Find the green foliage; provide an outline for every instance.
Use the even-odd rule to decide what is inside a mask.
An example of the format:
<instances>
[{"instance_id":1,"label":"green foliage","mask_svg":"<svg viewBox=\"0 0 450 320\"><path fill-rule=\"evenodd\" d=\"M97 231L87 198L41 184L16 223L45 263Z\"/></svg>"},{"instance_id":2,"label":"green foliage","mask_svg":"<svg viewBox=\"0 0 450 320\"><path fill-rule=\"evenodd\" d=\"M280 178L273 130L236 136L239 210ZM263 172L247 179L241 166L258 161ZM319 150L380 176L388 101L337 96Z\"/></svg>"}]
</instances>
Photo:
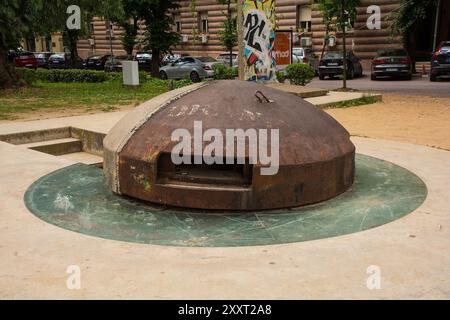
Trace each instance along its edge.
<instances>
[{"instance_id":1,"label":"green foliage","mask_svg":"<svg viewBox=\"0 0 450 320\"><path fill-rule=\"evenodd\" d=\"M217 65L213 65L214 75L214 79L217 80L230 80L235 79L238 75L238 68L225 65L221 64L215 64Z\"/></svg>"},{"instance_id":2,"label":"green foliage","mask_svg":"<svg viewBox=\"0 0 450 320\"><path fill-rule=\"evenodd\" d=\"M37 69L37 70L25 68L18 68L17 72L20 78L21 83L31 85L38 82L53 83L92 83L90 84L106 82L117 83L122 83L123 76L121 72L107 72L92 70L66 69ZM152 77L146 71L139 71L140 84L151 84L155 86L164 86L168 87L170 81ZM193 83L188 79L172 82L174 90Z\"/></svg>"},{"instance_id":3,"label":"green foliage","mask_svg":"<svg viewBox=\"0 0 450 320\"><path fill-rule=\"evenodd\" d=\"M37 69L37 70L22 68L17 68L17 71L21 80L27 84L31 84L36 81L41 80L39 81L58 83L56 82L71 83L95 83L118 79L118 77L122 74L108 73L102 71L90 70L68 69L53 69L49 70L45 69Z\"/></svg>"},{"instance_id":4,"label":"green foliage","mask_svg":"<svg viewBox=\"0 0 450 320\"><path fill-rule=\"evenodd\" d=\"M159 68L161 56L163 53L167 53L171 51L171 48L179 42L179 35L175 32L172 31L173 23L173 17L170 12L179 8L179 4L180 0L141 0L137 2L136 11L139 19L145 23L146 29L143 42L145 48L152 51L152 66L151 70L152 76L157 77L159 74Z\"/></svg>"},{"instance_id":5,"label":"green foliage","mask_svg":"<svg viewBox=\"0 0 450 320\"><path fill-rule=\"evenodd\" d=\"M236 2L236 0L217 0L217 3L223 5L227 5L226 19L223 23L222 29L218 33L220 41L224 47L228 52L232 53L233 49L238 43L237 20L232 14L233 10L231 6L233 2ZM233 64L232 59L232 55L230 53L230 66L234 65Z\"/></svg>"},{"instance_id":6,"label":"green foliage","mask_svg":"<svg viewBox=\"0 0 450 320\"><path fill-rule=\"evenodd\" d=\"M0 7L0 88L9 87L16 85L18 80L14 67L7 62L6 56L9 50L16 50L20 45L21 40L31 36L47 36L53 32L59 31L63 33L64 42L68 47L72 54L72 59L76 59L76 43L79 37L87 34L87 26L94 15L95 16L111 19L122 15L122 11L121 0L100 0L96 1L88 0L2 0ZM68 16L67 9L71 5L78 5L81 9L81 30L73 30L69 31L65 29Z\"/></svg>"},{"instance_id":7,"label":"green foliage","mask_svg":"<svg viewBox=\"0 0 450 320\"><path fill-rule=\"evenodd\" d=\"M301 85L303 86L310 82L314 77L315 76L315 72L313 68L309 65L300 63L295 63L297 64L292 64L286 67L286 79L290 79L292 83L296 85Z\"/></svg>"},{"instance_id":8,"label":"green foliage","mask_svg":"<svg viewBox=\"0 0 450 320\"><path fill-rule=\"evenodd\" d=\"M275 72L277 80L281 83L284 83L286 79L286 76L284 72L282 71L277 71Z\"/></svg>"},{"instance_id":9,"label":"green foliage","mask_svg":"<svg viewBox=\"0 0 450 320\"><path fill-rule=\"evenodd\" d=\"M334 26L334 29L340 31L342 34L342 51L344 59L343 88L347 88L347 67L346 58L347 54L346 43L346 29L355 22L357 14L357 7L361 5L361 0L313 0L318 10L323 14L326 27L325 37L328 38L330 29ZM323 55L325 47L323 47L322 54Z\"/></svg>"},{"instance_id":10,"label":"green foliage","mask_svg":"<svg viewBox=\"0 0 450 320\"><path fill-rule=\"evenodd\" d=\"M338 102L336 103L332 103L321 106L319 107L323 109L344 108L355 107L357 106L373 104L377 103L381 101L379 97L373 96L364 96L362 97L357 99Z\"/></svg>"},{"instance_id":11,"label":"green foliage","mask_svg":"<svg viewBox=\"0 0 450 320\"><path fill-rule=\"evenodd\" d=\"M406 37L409 31L411 31L415 26L426 18L427 9L431 4L436 3L436 0L402 0L400 4L398 9L393 11L390 15L390 17L393 21L390 28L392 36L401 36L405 42L406 41Z\"/></svg>"}]
</instances>

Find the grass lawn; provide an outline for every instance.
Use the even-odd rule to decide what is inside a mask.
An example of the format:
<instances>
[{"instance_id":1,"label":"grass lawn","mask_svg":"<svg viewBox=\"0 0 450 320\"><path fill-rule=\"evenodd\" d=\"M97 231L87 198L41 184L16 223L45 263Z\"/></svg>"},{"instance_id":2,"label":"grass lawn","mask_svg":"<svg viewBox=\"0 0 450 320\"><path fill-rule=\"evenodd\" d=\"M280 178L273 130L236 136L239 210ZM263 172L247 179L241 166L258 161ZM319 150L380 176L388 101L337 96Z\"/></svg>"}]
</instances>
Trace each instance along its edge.
<instances>
[{"instance_id":1,"label":"grass lawn","mask_svg":"<svg viewBox=\"0 0 450 320\"><path fill-rule=\"evenodd\" d=\"M168 90L168 82L158 80L143 83L139 88L133 88L125 87L119 82L87 83L50 83L40 82L36 83L31 87L16 89L4 90L0 90L0 120L9 120L20 118L21 115L32 112L54 112L62 109L67 110L81 111L92 112L105 112L117 110L123 107L135 106Z\"/></svg>"}]
</instances>

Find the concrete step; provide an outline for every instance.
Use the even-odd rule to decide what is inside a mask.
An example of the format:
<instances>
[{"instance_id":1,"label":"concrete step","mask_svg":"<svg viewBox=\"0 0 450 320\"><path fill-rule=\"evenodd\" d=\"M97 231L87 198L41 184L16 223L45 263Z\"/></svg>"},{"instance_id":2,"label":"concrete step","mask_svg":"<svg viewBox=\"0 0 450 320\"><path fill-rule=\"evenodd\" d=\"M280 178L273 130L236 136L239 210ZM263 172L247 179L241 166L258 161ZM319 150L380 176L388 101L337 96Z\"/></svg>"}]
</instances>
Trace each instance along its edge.
<instances>
[{"instance_id":1,"label":"concrete step","mask_svg":"<svg viewBox=\"0 0 450 320\"><path fill-rule=\"evenodd\" d=\"M84 152L74 152L76 153L71 153L63 155L57 156L77 163L81 163L89 165L102 165L103 161L103 158L99 156L90 153Z\"/></svg>"},{"instance_id":2,"label":"concrete step","mask_svg":"<svg viewBox=\"0 0 450 320\"><path fill-rule=\"evenodd\" d=\"M21 144L21 147L24 147L33 150L53 155L57 156L72 153L82 152L82 144L79 139L71 138L62 138L64 139L59 139L36 142L25 144Z\"/></svg>"},{"instance_id":3,"label":"concrete step","mask_svg":"<svg viewBox=\"0 0 450 320\"><path fill-rule=\"evenodd\" d=\"M0 140L11 144L18 145L29 144L37 142L47 141L66 138L71 138L71 132L70 127L60 127L62 128L57 128L43 129L31 131L26 131L12 132L4 134L0 134Z\"/></svg>"}]
</instances>

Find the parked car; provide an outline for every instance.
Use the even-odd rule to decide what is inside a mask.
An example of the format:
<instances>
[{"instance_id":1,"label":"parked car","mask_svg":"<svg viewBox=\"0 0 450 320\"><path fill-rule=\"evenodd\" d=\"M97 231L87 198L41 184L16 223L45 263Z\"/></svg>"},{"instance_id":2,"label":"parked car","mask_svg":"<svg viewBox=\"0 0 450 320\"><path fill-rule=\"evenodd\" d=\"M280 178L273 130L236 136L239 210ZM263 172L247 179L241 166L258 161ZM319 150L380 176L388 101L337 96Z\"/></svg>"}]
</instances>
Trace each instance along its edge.
<instances>
[{"instance_id":1,"label":"parked car","mask_svg":"<svg viewBox=\"0 0 450 320\"><path fill-rule=\"evenodd\" d=\"M181 79L188 78L194 82L198 82L213 75L210 71L210 67L206 64L199 60L193 57L183 57L172 63L166 66L160 67L160 79Z\"/></svg>"},{"instance_id":2,"label":"parked car","mask_svg":"<svg viewBox=\"0 0 450 320\"><path fill-rule=\"evenodd\" d=\"M318 73L319 62L317 57L314 52L311 48L293 48L292 51L292 63L303 63L308 64Z\"/></svg>"},{"instance_id":3,"label":"parked car","mask_svg":"<svg viewBox=\"0 0 450 320\"><path fill-rule=\"evenodd\" d=\"M430 81L435 82L439 77L446 76L444 77L450 76L450 41L445 41L447 42L442 42L439 46L437 50L433 55L431 61L430 77Z\"/></svg>"},{"instance_id":4,"label":"parked car","mask_svg":"<svg viewBox=\"0 0 450 320\"><path fill-rule=\"evenodd\" d=\"M132 60L132 57L125 55L121 56L110 56L105 63L104 70L108 72L122 72L122 63L123 61Z\"/></svg>"},{"instance_id":5,"label":"parked car","mask_svg":"<svg viewBox=\"0 0 450 320\"><path fill-rule=\"evenodd\" d=\"M43 68L48 68L48 63L49 57L53 54L50 52L38 52L34 53L34 55L37 60L38 64L38 67Z\"/></svg>"},{"instance_id":6,"label":"parked car","mask_svg":"<svg viewBox=\"0 0 450 320\"><path fill-rule=\"evenodd\" d=\"M222 52L224 53L220 53L216 59L217 62L228 66L230 65L230 53L228 52ZM236 53L232 53L231 59L232 58L233 67L237 67L239 63L238 60L238 54Z\"/></svg>"},{"instance_id":7,"label":"parked car","mask_svg":"<svg viewBox=\"0 0 450 320\"><path fill-rule=\"evenodd\" d=\"M207 73L209 78L214 76L214 65L219 64L219 62L215 59L211 57L207 56L203 56L199 57L196 57L194 58L200 61L204 64L203 68Z\"/></svg>"},{"instance_id":8,"label":"parked car","mask_svg":"<svg viewBox=\"0 0 450 320\"><path fill-rule=\"evenodd\" d=\"M71 57L70 53L58 53L54 54L49 57L48 66L51 69L68 69L72 68L77 69L82 69L84 66L84 61L80 57L76 57L76 58L73 65L71 63Z\"/></svg>"},{"instance_id":9,"label":"parked car","mask_svg":"<svg viewBox=\"0 0 450 320\"><path fill-rule=\"evenodd\" d=\"M403 49L384 49L378 51L375 58L372 60L371 75L371 79L375 80L379 77L397 77L406 79L411 80L413 71L413 67L411 59L407 51Z\"/></svg>"},{"instance_id":10,"label":"parked car","mask_svg":"<svg viewBox=\"0 0 450 320\"><path fill-rule=\"evenodd\" d=\"M143 70L149 72L151 71L152 61L152 53L150 52L138 52L133 60L138 61L139 69L139 70Z\"/></svg>"},{"instance_id":11,"label":"parked car","mask_svg":"<svg viewBox=\"0 0 450 320\"><path fill-rule=\"evenodd\" d=\"M30 68L34 68L34 69L38 68L38 62L36 58L33 53L25 51L18 51L13 54L13 61L15 66L17 67Z\"/></svg>"},{"instance_id":12,"label":"parked car","mask_svg":"<svg viewBox=\"0 0 450 320\"><path fill-rule=\"evenodd\" d=\"M343 74L343 56L342 52L329 52L324 55L323 59L319 62L319 76L320 80L324 80L326 76L333 78ZM347 54L347 78L352 79L355 77L363 75L363 69L359 59L351 50Z\"/></svg>"},{"instance_id":13,"label":"parked car","mask_svg":"<svg viewBox=\"0 0 450 320\"><path fill-rule=\"evenodd\" d=\"M104 55L95 55L87 58L85 62L85 67L86 69L99 70L103 70L105 69L105 65L106 61L112 56L110 54L106 54Z\"/></svg>"},{"instance_id":14,"label":"parked car","mask_svg":"<svg viewBox=\"0 0 450 320\"><path fill-rule=\"evenodd\" d=\"M180 54L169 54L165 56L164 57L161 62L162 65L164 66L174 62L183 57L189 56L187 55L189 54L182 53Z\"/></svg>"}]
</instances>

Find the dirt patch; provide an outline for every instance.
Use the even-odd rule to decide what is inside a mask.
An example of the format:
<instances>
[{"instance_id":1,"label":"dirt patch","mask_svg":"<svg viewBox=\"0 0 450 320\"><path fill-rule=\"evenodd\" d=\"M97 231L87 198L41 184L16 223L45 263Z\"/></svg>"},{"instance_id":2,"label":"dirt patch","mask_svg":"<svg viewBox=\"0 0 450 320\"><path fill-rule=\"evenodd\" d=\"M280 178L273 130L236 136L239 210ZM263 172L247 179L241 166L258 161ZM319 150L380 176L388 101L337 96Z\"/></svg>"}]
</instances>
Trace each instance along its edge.
<instances>
[{"instance_id":1,"label":"dirt patch","mask_svg":"<svg viewBox=\"0 0 450 320\"><path fill-rule=\"evenodd\" d=\"M130 110L136 106L136 104L130 104L132 105L118 106L106 106L79 108L71 108L49 109L40 109L38 110L12 114L8 119L0 120L0 124L3 124L21 121L28 121L41 120L55 118L67 117L83 115L96 114L101 113L123 111Z\"/></svg>"},{"instance_id":2,"label":"dirt patch","mask_svg":"<svg viewBox=\"0 0 450 320\"><path fill-rule=\"evenodd\" d=\"M366 137L384 139L423 145L450 150L450 98L443 98L391 95L384 94L382 102L374 104L342 109L328 109L327 112L346 127L352 135Z\"/></svg>"}]
</instances>

